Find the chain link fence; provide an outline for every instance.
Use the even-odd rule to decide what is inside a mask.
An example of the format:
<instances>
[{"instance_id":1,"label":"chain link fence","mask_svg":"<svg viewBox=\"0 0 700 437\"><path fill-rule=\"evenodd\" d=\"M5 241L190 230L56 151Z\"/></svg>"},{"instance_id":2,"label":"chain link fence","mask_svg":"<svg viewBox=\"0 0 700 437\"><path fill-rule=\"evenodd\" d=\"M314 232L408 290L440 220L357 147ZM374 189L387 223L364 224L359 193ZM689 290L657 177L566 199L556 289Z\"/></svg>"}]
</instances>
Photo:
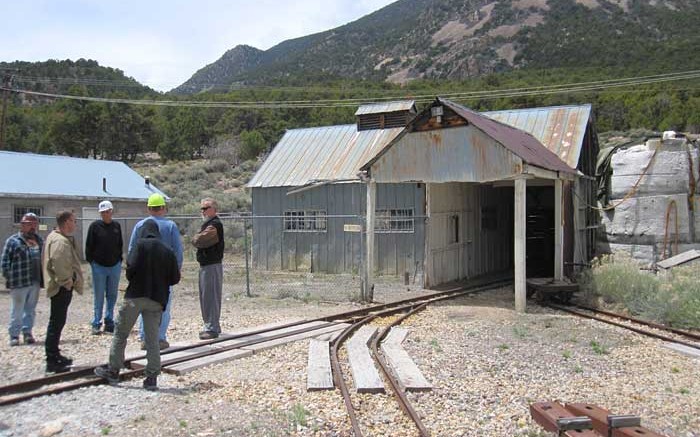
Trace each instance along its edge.
<instances>
[{"instance_id":1,"label":"chain link fence","mask_svg":"<svg viewBox=\"0 0 700 437\"><path fill-rule=\"evenodd\" d=\"M224 277L223 286L225 295L260 296L278 299L287 298L335 302L360 300L365 256L366 252L364 216L319 216L312 219L284 216L268 216L260 217L219 214L224 227L225 249L223 264ZM425 218L415 217L409 227L405 218L398 223L399 231L393 232L385 226L375 234L375 299L389 299L420 291L423 278L423 240L425 232ZM178 225L182 238L184 259L180 287L197 290L199 265L196 260L196 250L191 243L192 238L200 229L203 222L200 216L173 216L167 216ZM81 256L84 251L84 242L88 227L96 219L77 217L77 228L74 234ZM144 217L118 217L113 219L121 224L126 252L133 228ZM3 244L8 237L19 230L14 217L0 217L0 235ZM39 233L44 239L55 226L55 217L41 217ZM88 274L90 269L86 264L84 271ZM126 281L122 280L120 287L125 286Z\"/></svg>"}]
</instances>

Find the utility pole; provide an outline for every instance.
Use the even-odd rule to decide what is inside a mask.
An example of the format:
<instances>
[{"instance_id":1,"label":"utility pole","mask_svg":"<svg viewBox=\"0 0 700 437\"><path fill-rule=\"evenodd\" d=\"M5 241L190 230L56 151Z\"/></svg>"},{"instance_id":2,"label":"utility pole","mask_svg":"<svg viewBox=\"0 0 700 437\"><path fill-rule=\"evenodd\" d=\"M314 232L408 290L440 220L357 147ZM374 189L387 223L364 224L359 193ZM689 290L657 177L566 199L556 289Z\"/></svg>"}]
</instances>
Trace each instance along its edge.
<instances>
[{"instance_id":1,"label":"utility pole","mask_svg":"<svg viewBox=\"0 0 700 437\"><path fill-rule=\"evenodd\" d=\"M4 150L6 148L5 141L5 125L7 110L8 101L10 92L9 90L11 85L12 75L6 72L3 78L3 92L2 113L0 117L0 150Z\"/></svg>"}]
</instances>

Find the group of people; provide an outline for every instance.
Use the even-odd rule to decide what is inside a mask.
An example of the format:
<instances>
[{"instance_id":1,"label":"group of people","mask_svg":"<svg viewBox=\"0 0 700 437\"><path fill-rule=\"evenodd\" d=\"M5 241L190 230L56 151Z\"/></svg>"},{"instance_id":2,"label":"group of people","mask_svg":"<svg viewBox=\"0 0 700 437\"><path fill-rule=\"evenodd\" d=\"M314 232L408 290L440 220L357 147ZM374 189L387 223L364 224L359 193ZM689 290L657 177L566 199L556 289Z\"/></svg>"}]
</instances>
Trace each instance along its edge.
<instances>
[{"instance_id":1,"label":"group of people","mask_svg":"<svg viewBox=\"0 0 700 437\"><path fill-rule=\"evenodd\" d=\"M91 268L93 281L94 311L91 327L92 334L113 333L108 365L96 368L95 373L113 383L118 382L128 336L140 316L141 320L139 332L142 350L146 350L147 362L143 387L151 391L157 389L157 377L160 372L160 350L168 348L167 332L172 304L172 286L179 282L183 259L183 251L179 229L174 222L166 218L167 210L165 198L159 194L151 194L147 204L149 216L135 224L128 246L125 272L128 283L116 321L114 315L123 258L123 238L120 224L113 220L113 204L107 200L100 202L98 208L101 218L90 225L85 244L85 257ZM59 343L74 292L83 293L83 277L80 259L73 234L77 228L75 215L70 211L60 211L56 216L56 227L43 242L38 233L39 219L34 213L27 213L21 219L19 232L8 238L3 249L1 264L4 277L12 299L9 332L11 346L20 346L20 333L25 344L36 343L32 332L40 288L45 288L50 301L50 312L45 342L46 372L68 372L73 360L61 354ZM220 321L223 277L224 228L218 214L218 204L213 198L205 198L199 204L204 223L192 240L199 265L199 298L204 328L199 334L200 340L216 339L221 333Z\"/></svg>"}]
</instances>

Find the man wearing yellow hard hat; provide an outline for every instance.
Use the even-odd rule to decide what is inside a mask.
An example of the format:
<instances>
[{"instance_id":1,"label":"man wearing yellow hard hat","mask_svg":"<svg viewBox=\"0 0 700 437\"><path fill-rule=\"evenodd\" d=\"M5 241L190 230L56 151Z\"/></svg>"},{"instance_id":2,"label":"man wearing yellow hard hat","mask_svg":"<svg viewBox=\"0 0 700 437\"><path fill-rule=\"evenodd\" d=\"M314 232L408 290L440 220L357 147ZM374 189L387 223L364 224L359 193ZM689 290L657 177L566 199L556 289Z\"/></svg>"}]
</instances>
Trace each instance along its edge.
<instances>
[{"instance_id":1,"label":"man wearing yellow hard hat","mask_svg":"<svg viewBox=\"0 0 700 437\"><path fill-rule=\"evenodd\" d=\"M180 233L176 224L172 221L166 218L167 210L166 201L164 196L158 193L154 193L149 196L147 204L148 212L150 216L138 222L135 226L132 232L128 248L129 252L135 247L138 237L140 229L147 220L155 219L159 229L160 235L160 240L174 252L177 260L178 268L181 269L183 261L183 250ZM167 339L167 330L170 320L170 314L173 298L173 294L171 289L170 297L163 313L159 329L159 340L160 349L165 349L169 347ZM139 336L142 342L141 348L145 350L143 321L140 325Z\"/></svg>"}]
</instances>

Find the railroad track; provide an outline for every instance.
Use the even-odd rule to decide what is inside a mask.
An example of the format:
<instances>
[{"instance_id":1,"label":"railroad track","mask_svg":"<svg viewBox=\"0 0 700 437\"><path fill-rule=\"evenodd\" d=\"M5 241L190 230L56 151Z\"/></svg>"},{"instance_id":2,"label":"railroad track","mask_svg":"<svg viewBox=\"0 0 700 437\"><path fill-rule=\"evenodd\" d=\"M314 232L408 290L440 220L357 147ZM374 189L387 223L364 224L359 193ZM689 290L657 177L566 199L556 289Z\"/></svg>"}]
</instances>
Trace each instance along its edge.
<instances>
[{"instance_id":1,"label":"railroad track","mask_svg":"<svg viewBox=\"0 0 700 437\"><path fill-rule=\"evenodd\" d=\"M569 313L581 317L598 321L623 328L639 334L673 343L700 350L700 335L631 317L602 310L592 308L580 305L572 305L566 306L553 303L546 303L545 305L551 308ZM663 332L663 334L638 327L641 326Z\"/></svg>"},{"instance_id":2,"label":"railroad track","mask_svg":"<svg viewBox=\"0 0 700 437\"><path fill-rule=\"evenodd\" d=\"M313 319L307 320L231 335L223 335L218 338L184 346L173 347L161 352L161 356L165 359L169 354L186 351L208 345L223 343L223 345L217 345L217 351L200 352L169 360L169 365L176 364L204 357L229 350L249 346L296 335L342 323L354 324L369 317L375 318L379 315L406 311L427 301L434 301L456 297L467 293L469 289L457 288L418 297ZM21 382L0 387L0 406L20 403L36 397L61 393L85 387L106 384L107 381L94 375L95 366L76 367L71 371ZM130 369L119 374L122 381L143 375L144 369ZM145 354L125 359L125 367L130 368L132 363L145 358ZM258 338L236 343L227 347L224 342L258 335ZM475 287L485 288L494 282L485 282L476 283ZM285 332L275 335L268 335L277 330L285 330ZM314 327L302 327L313 322L318 322ZM257 334L268 334L262 336Z\"/></svg>"},{"instance_id":3,"label":"railroad track","mask_svg":"<svg viewBox=\"0 0 700 437\"><path fill-rule=\"evenodd\" d=\"M393 373L383 356L379 351L379 344L393 327L398 325L407 318L426 308L430 304L500 287L513 282L509 280L496 280L465 288L456 289L430 295L420 298L397 302L398 306L390 306L372 311L343 330L343 332L331 342L331 363L335 385L340 389L348 414L355 437L359 437L363 435L347 384L346 384L339 358L339 349L351 333L381 317L385 317L404 312L404 314L384 328L370 340L370 347L374 358L381 370L403 412L409 417L416 427L421 437L426 437L430 435L429 431L421 421L420 416L407 397L405 389Z\"/></svg>"}]
</instances>

